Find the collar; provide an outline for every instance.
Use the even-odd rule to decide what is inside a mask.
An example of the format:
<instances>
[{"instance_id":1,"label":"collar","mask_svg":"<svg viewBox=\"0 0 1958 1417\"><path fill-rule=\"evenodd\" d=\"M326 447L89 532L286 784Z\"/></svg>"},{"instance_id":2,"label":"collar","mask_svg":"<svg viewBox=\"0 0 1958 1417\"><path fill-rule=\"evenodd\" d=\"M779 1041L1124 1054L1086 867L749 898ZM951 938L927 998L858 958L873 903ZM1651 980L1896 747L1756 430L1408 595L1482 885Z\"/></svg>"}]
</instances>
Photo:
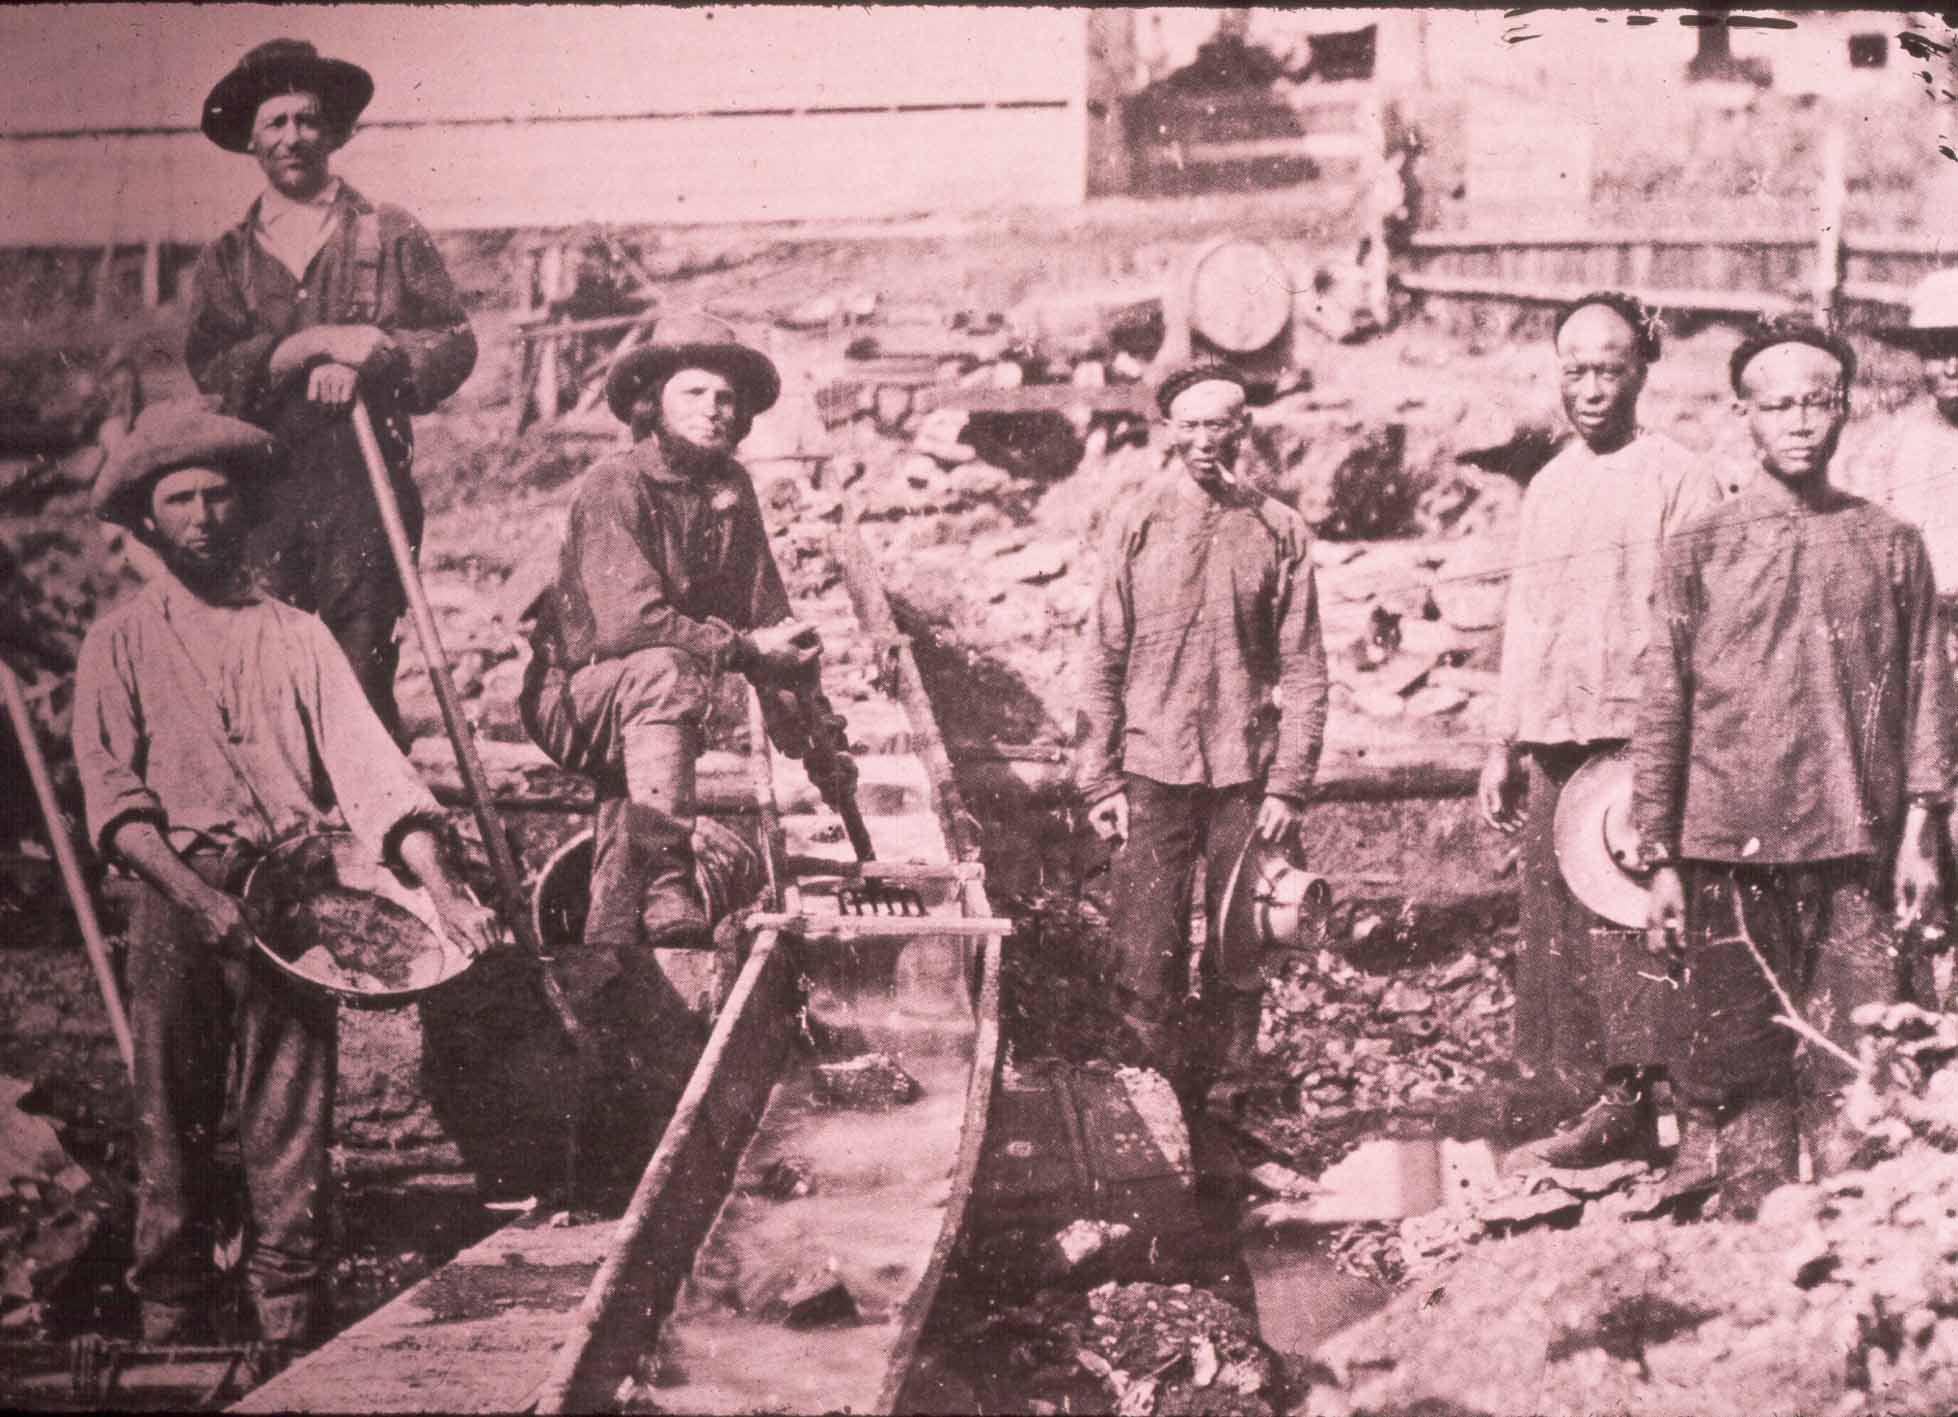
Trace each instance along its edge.
<instances>
[{"instance_id":1,"label":"collar","mask_svg":"<svg viewBox=\"0 0 1958 1417\"><path fill-rule=\"evenodd\" d=\"M1820 475L1798 487L1788 483L1757 462L1741 494L1756 506L1768 511L1782 513L1792 517L1831 509L1842 504L1850 495L1828 481L1828 470L1824 469Z\"/></svg>"},{"instance_id":2,"label":"collar","mask_svg":"<svg viewBox=\"0 0 1958 1417\"><path fill-rule=\"evenodd\" d=\"M343 184L339 177L330 177L328 182L311 198L301 201L290 198L268 186L259 198L258 219L262 227L292 220L303 222L322 222L341 195Z\"/></svg>"}]
</instances>

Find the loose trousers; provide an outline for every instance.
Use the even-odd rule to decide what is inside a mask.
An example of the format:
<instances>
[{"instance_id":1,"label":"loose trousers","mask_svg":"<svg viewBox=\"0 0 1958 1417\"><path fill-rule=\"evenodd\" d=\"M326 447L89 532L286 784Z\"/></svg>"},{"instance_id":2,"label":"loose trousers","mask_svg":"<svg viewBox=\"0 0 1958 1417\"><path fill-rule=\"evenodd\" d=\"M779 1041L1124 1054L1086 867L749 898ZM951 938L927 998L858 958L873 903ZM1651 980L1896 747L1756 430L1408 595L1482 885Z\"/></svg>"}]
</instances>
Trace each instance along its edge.
<instances>
[{"instance_id":1,"label":"loose trousers","mask_svg":"<svg viewBox=\"0 0 1958 1417\"><path fill-rule=\"evenodd\" d=\"M250 1206L244 1276L265 1341L298 1343L308 1339L318 1295L336 1070L337 1010L330 997L305 991L249 956L220 952L195 940L187 914L147 883L141 883L132 912L127 967L130 1021L135 1047L139 1187L131 1287L146 1302L193 1306L205 1298L216 1276L212 1254L214 1152L229 1087L236 1089L238 1129ZM193 857L190 864L212 885L227 886L221 858Z\"/></svg>"},{"instance_id":2,"label":"loose trousers","mask_svg":"<svg viewBox=\"0 0 1958 1417\"><path fill-rule=\"evenodd\" d=\"M1215 968L1216 940L1222 898L1231 870L1250 835L1263 794L1262 784L1251 783L1216 789L1200 786L1172 786L1128 773L1129 838L1114 855L1110 982L1118 1009L1147 1059L1186 1097L1200 1093L1217 1068L1226 1039L1224 984ZM1195 1010L1188 1003L1191 952L1190 905L1193 874L1200 860L1206 871L1205 911L1212 946L1204 951L1199 975L1203 1003Z\"/></svg>"}]
</instances>

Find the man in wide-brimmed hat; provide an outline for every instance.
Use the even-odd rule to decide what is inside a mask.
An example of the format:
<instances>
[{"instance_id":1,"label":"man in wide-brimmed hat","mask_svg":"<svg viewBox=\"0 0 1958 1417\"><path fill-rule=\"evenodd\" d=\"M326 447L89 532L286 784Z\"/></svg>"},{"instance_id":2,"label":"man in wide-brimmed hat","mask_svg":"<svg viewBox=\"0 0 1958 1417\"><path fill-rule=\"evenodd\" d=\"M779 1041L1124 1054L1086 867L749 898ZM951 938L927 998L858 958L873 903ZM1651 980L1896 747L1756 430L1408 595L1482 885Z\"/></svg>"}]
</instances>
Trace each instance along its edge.
<instances>
[{"instance_id":1,"label":"man in wide-brimmed hat","mask_svg":"<svg viewBox=\"0 0 1958 1417\"><path fill-rule=\"evenodd\" d=\"M1533 477L1523 499L1507 596L1492 747L1479 777L1479 806L1489 825L1522 838L1512 1086L1502 1101L1504 1132L1536 1139L1532 1155L1553 1165L1599 1165L1653 1143L1651 1030L1628 1029L1642 1013L1612 988L1638 976L1618 963L1626 950L1643 953L1640 932L1604 919L1573 895L1559 861L1553 829L1563 789L1585 763L1626 743L1636 720L1639 660L1650 633L1653 588L1663 540L1720 500L1720 484L1699 458L1637 421L1640 395L1662 343L1654 314L1629 294L1599 290L1560 308L1551 331L1563 410L1575 437Z\"/></svg>"},{"instance_id":2,"label":"man in wide-brimmed hat","mask_svg":"<svg viewBox=\"0 0 1958 1417\"><path fill-rule=\"evenodd\" d=\"M141 592L93 624L81 649L71 731L92 840L101 854L139 877L126 965L136 1069L138 1201L131 1284L141 1301L143 1338L152 1342L195 1341L208 1321L213 1293L214 1148L229 1078L237 1078L236 1118L250 1197L244 1276L263 1341L298 1345L313 1336L320 1280L335 1058L335 1011L328 995L305 993L247 952L253 929L235 893L255 852L294 833L348 827L378 855L428 885L449 938L473 953L490 944L490 916L460 887L439 841L440 811L372 711L339 648L319 620L260 592L244 569L241 552L253 502L280 474L281 451L262 429L185 401L148 408L96 478L95 512L143 538L164 568Z\"/></svg>"},{"instance_id":3,"label":"man in wide-brimmed hat","mask_svg":"<svg viewBox=\"0 0 1958 1417\"><path fill-rule=\"evenodd\" d=\"M1847 415L1856 357L1845 341L1810 324L1765 325L1740 343L1729 366L1737 406L1761 461L1741 492L1685 526L1664 544L1634 740L1634 817L1652 875L1648 918L1655 949L1673 952L1681 984L1672 1004L1668 1067L1683 1105L1673 1187L1713 1184L1724 1213L1751 1215L1772 1188L1794 1180L1804 1140L1818 1179L1851 1163L1855 1147L1836 1110L1854 1072L1789 1029L1782 1016L1791 1001L1817 1033L1854 1056L1857 1008L1906 996L1930 1003L1929 963L1910 948L1909 927L1939 907L1933 820L1948 800L1954 763L1951 692L1928 555L1920 532L1878 506L1832 486L1829 472Z\"/></svg>"},{"instance_id":4,"label":"man in wide-brimmed hat","mask_svg":"<svg viewBox=\"0 0 1958 1417\"><path fill-rule=\"evenodd\" d=\"M301 609L316 612L333 631L382 720L400 737L393 683L399 656L393 632L405 603L347 412L356 393L367 402L413 540L419 541L422 508L410 475L413 414L429 412L455 391L473 369L477 348L460 299L427 232L401 208L371 202L329 172L331 155L347 141L374 88L370 76L350 62L321 56L304 41L280 39L253 48L209 93L202 116L202 131L220 148L256 158L268 185L239 223L204 250L198 268L185 356L199 388L222 399L223 411L273 431L290 451L287 470L270 484L247 550L268 589Z\"/></svg>"},{"instance_id":5,"label":"man in wide-brimmed hat","mask_svg":"<svg viewBox=\"0 0 1958 1417\"><path fill-rule=\"evenodd\" d=\"M1075 766L1076 787L1094 831L1120 845L1113 860L1112 1001L1143 1060L1167 1076L1194 1125L1202 1121L1213 1084L1255 1044L1262 982L1254 963L1235 971L1219 969L1223 897L1233 867L1252 834L1275 843L1295 834L1319 756L1328 700L1328 681L1306 524L1298 514L1248 483L1240 456L1251 427L1245 375L1229 365L1204 363L1176 369L1164 379L1156 394L1167 440L1161 476L1110 516L1084 657ZM1189 1008L1191 884L1199 861L1204 863L1212 948L1204 950L1202 1014Z\"/></svg>"},{"instance_id":6,"label":"man in wide-brimmed hat","mask_svg":"<svg viewBox=\"0 0 1958 1417\"><path fill-rule=\"evenodd\" d=\"M607 382L608 402L634 438L631 448L599 461L587 473L573 501L554 585L541 611L520 707L529 733L560 765L593 778L598 794L595 854L583 958L565 984L575 1005L588 1004L619 963L635 970L649 949L707 944L708 919L693 878L694 770L715 679L722 670L741 672L757 684L777 746L797 756L805 745L793 693L795 677L814 669L821 652L814 630L795 619L769 546L754 487L733 453L754 419L778 399L781 384L773 363L717 318L681 313L661 318L648 343L617 362Z\"/></svg>"}]
</instances>

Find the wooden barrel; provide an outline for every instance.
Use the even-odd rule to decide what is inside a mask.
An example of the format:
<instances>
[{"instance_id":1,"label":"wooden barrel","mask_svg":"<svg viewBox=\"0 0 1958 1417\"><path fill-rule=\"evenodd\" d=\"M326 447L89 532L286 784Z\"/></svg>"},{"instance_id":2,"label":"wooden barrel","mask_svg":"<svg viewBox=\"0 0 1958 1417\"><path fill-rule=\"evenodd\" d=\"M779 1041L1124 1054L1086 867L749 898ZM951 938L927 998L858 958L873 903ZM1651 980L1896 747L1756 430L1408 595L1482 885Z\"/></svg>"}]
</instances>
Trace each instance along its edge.
<instances>
[{"instance_id":1,"label":"wooden barrel","mask_svg":"<svg viewBox=\"0 0 1958 1417\"><path fill-rule=\"evenodd\" d=\"M1293 297L1291 274L1270 247L1252 240L1224 237L1205 248L1193 259L1188 282L1188 317L1191 330L1227 355L1248 355L1265 349L1283 333L1291 318Z\"/></svg>"}]
</instances>

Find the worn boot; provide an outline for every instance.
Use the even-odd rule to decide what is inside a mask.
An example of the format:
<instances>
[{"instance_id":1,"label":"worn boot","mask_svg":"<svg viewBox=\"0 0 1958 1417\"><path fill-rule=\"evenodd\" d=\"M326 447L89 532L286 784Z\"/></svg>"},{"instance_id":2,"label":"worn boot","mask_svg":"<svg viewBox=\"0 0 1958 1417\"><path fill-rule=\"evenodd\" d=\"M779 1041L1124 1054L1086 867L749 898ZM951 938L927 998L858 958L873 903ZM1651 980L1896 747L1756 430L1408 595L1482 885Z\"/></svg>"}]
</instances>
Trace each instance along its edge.
<instances>
[{"instance_id":1,"label":"worn boot","mask_svg":"<svg viewBox=\"0 0 1958 1417\"><path fill-rule=\"evenodd\" d=\"M671 828L660 832L659 850L649 866L642 890L640 913L642 943L651 948L698 948L710 944L709 923L696 885L691 841L695 822L695 765L699 749L699 730L684 724L631 725L621 732L628 798L632 803L664 818Z\"/></svg>"},{"instance_id":2,"label":"worn boot","mask_svg":"<svg viewBox=\"0 0 1958 1417\"><path fill-rule=\"evenodd\" d=\"M1625 1067L1609 1070L1603 1093L1585 1110L1546 1137L1521 1149L1516 1159L1525 1163L1564 1169L1588 1169L1630 1157L1650 1154L1654 1147L1654 1120L1651 1100L1640 1069Z\"/></svg>"},{"instance_id":3,"label":"worn boot","mask_svg":"<svg viewBox=\"0 0 1958 1417\"><path fill-rule=\"evenodd\" d=\"M1664 1178L1663 1191L1668 1199L1710 1195L1718 1181L1719 1134L1724 1121L1720 1109L1688 1103L1682 1100L1678 1106L1679 1142L1672 1162Z\"/></svg>"},{"instance_id":4,"label":"worn boot","mask_svg":"<svg viewBox=\"0 0 1958 1417\"><path fill-rule=\"evenodd\" d=\"M1721 1130L1718 1155L1718 1178L1721 1216L1751 1221L1769 1192L1799 1179L1800 1135L1794 1098L1785 1095L1756 1098L1737 1106Z\"/></svg>"}]
</instances>

